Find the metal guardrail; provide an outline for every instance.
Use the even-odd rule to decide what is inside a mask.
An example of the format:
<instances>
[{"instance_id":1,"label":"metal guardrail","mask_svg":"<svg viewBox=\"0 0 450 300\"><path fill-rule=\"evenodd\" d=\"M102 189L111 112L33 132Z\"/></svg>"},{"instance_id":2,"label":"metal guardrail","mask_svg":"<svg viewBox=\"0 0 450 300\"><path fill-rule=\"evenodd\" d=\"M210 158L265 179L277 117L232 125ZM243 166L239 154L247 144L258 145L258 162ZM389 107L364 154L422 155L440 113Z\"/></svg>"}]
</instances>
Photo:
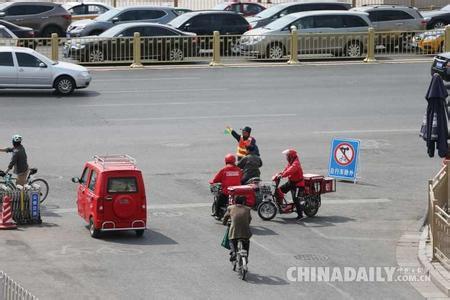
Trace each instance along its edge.
<instances>
[{"instance_id":1,"label":"metal guardrail","mask_svg":"<svg viewBox=\"0 0 450 300\"><path fill-rule=\"evenodd\" d=\"M119 37L109 38L97 36L91 37L61 38L54 35L50 38L20 39L12 41L7 39L0 39L0 45L10 45L27 46L54 60L83 64L131 64L135 67L142 66L142 63L155 63L208 62L212 65L218 65L225 62L260 61L277 61L295 63L299 60L345 58L363 59L367 62L372 62L377 58L399 56L405 57L428 56L444 51L450 51L450 26L437 32L438 37L432 41L424 36L424 31L392 32L375 32L371 27L368 31L341 33L300 33L295 29L291 32L287 31L273 35L221 35L217 34L208 36L173 36L141 37L138 32L132 37Z\"/></svg>"},{"instance_id":2,"label":"metal guardrail","mask_svg":"<svg viewBox=\"0 0 450 300\"><path fill-rule=\"evenodd\" d=\"M38 300L38 298L25 289L16 282L11 278L4 273L5 272L0 271L0 300Z\"/></svg>"},{"instance_id":3,"label":"metal guardrail","mask_svg":"<svg viewBox=\"0 0 450 300\"><path fill-rule=\"evenodd\" d=\"M428 185L429 195L429 201L428 218L431 230L432 245L433 253L433 260L438 260L446 269L450 271L450 226L449 203L449 173L450 167L447 161L445 164L434 178L430 180Z\"/></svg>"}]
</instances>

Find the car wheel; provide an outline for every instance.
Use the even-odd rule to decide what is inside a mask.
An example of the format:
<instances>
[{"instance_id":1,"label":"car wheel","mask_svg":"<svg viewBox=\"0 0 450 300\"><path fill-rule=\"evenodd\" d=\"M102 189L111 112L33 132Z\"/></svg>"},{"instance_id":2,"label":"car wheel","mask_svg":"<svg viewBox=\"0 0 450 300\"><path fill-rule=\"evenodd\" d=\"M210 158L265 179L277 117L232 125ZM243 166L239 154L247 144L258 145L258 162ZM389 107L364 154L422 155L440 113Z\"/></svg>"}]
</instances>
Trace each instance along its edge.
<instances>
[{"instance_id":1,"label":"car wheel","mask_svg":"<svg viewBox=\"0 0 450 300\"><path fill-rule=\"evenodd\" d=\"M60 38L62 35L62 31L59 27L55 26L48 26L44 28L41 35L43 36L41 37L47 37L45 38L51 37L51 34L54 33L56 33Z\"/></svg>"},{"instance_id":2,"label":"car wheel","mask_svg":"<svg viewBox=\"0 0 450 300\"><path fill-rule=\"evenodd\" d=\"M348 43L345 49L345 55L349 57L359 57L362 55L363 49L362 45L360 42L356 41L352 41Z\"/></svg>"},{"instance_id":3,"label":"car wheel","mask_svg":"<svg viewBox=\"0 0 450 300\"><path fill-rule=\"evenodd\" d=\"M96 49L92 49L89 53L89 62L93 63L104 62L105 58L103 51L98 48L94 48Z\"/></svg>"},{"instance_id":4,"label":"car wheel","mask_svg":"<svg viewBox=\"0 0 450 300\"><path fill-rule=\"evenodd\" d=\"M89 223L89 229L91 237L95 238L99 238L100 236L100 230L96 229L92 218L91 216Z\"/></svg>"},{"instance_id":5,"label":"car wheel","mask_svg":"<svg viewBox=\"0 0 450 300\"><path fill-rule=\"evenodd\" d=\"M285 55L285 51L284 46L280 43L272 43L268 48L268 50L267 57L271 59L281 59Z\"/></svg>"},{"instance_id":6,"label":"car wheel","mask_svg":"<svg viewBox=\"0 0 450 300\"><path fill-rule=\"evenodd\" d=\"M69 95L74 91L75 87L75 82L71 77L67 76L62 76L60 77L59 77L55 80L54 87L55 88L57 93L61 95Z\"/></svg>"},{"instance_id":7,"label":"car wheel","mask_svg":"<svg viewBox=\"0 0 450 300\"><path fill-rule=\"evenodd\" d=\"M184 58L184 54L182 50L178 48L175 47L170 50L168 54L169 61L182 61Z\"/></svg>"},{"instance_id":8,"label":"car wheel","mask_svg":"<svg viewBox=\"0 0 450 300\"><path fill-rule=\"evenodd\" d=\"M448 24L444 21L442 20L438 20L434 22L432 26L434 29L438 29L443 28Z\"/></svg>"}]
</instances>

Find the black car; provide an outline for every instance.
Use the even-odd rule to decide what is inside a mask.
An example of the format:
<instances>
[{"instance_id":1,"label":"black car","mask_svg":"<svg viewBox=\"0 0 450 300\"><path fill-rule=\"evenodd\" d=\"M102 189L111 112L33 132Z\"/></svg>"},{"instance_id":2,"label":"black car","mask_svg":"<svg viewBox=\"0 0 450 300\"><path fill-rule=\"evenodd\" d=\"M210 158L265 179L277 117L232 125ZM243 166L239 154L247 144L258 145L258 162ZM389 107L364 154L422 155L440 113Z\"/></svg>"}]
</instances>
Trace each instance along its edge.
<instances>
[{"instance_id":1,"label":"black car","mask_svg":"<svg viewBox=\"0 0 450 300\"><path fill-rule=\"evenodd\" d=\"M421 13L427 22L427 29L433 29L442 28L449 24L450 24L450 5L448 5L439 10L436 10L424 12Z\"/></svg>"},{"instance_id":2,"label":"black car","mask_svg":"<svg viewBox=\"0 0 450 300\"><path fill-rule=\"evenodd\" d=\"M431 75L435 74L433 73L438 73L442 78L442 79L446 81L450 81L450 52L445 52L447 53L442 53L438 55L434 58L433 63L431 69Z\"/></svg>"},{"instance_id":3,"label":"black car","mask_svg":"<svg viewBox=\"0 0 450 300\"><path fill-rule=\"evenodd\" d=\"M214 31L218 31L222 36L226 35L230 36L223 44L222 51L234 53L239 53L239 48L237 44L239 39L239 36L251 29L249 24L244 17L234 12L222 11L197 11L183 14L169 22L168 25L183 31L195 33L200 36L201 35L212 36ZM210 42L202 43L209 49Z\"/></svg>"},{"instance_id":4,"label":"black car","mask_svg":"<svg viewBox=\"0 0 450 300\"><path fill-rule=\"evenodd\" d=\"M108 61L120 62L121 61L126 62L133 59L133 37L136 32L140 33L141 39L141 59L146 60L171 61L181 61L186 57L196 56L198 54L197 37L195 34L181 31L163 24L140 22L142 23L131 23L121 24L107 30L98 36L81 38L75 38L66 43L64 47L64 56L73 58L81 62L98 63Z\"/></svg>"},{"instance_id":5,"label":"black car","mask_svg":"<svg viewBox=\"0 0 450 300\"><path fill-rule=\"evenodd\" d=\"M14 33L17 37L22 38L34 38L35 34L34 30L32 28L28 27L19 26L10 22L4 20L0 20L0 25L2 25L4 26Z\"/></svg>"}]
</instances>

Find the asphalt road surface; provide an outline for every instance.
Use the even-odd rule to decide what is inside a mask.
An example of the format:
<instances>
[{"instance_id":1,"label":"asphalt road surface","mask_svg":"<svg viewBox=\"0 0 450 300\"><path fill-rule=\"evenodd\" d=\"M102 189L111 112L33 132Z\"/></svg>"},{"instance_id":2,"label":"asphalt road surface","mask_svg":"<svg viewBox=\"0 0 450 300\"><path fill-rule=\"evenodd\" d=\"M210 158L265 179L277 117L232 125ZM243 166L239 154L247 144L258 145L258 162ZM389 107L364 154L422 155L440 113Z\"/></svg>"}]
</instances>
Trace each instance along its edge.
<instances>
[{"instance_id":1,"label":"asphalt road surface","mask_svg":"<svg viewBox=\"0 0 450 300\"><path fill-rule=\"evenodd\" d=\"M426 183L439 169L441 160L428 158L424 143L418 135L426 104L424 96L429 84L429 64L351 65L249 68L109 71L93 71L93 83L88 89L77 91L72 97L60 98L47 91L0 91L2 114L0 121L0 141L7 147L13 133L22 133L31 165L39 168L39 175L49 180L51 190L43 211L44 224L1 233L0 248L0 268L41 299L299 299L422 299L421 295L406 282L290 282L287 276L287 268L307 266L356 267L396 266L396 245L403 232L419 224L427 204ZM325 174L327 170L331 138L336 137L361 139L359 184L338 182L337 192L324 197L317 217L296 222L293 215L278 215L273 221L264 222L254 213L248 282L241 282L231 268L226 252L220 245L225 228L210 217L210 196L208 181L223 164L224 154L235 151L236 142L223 131L227 124L236 128L251 126L263 159L262 177L265 181L285 166L283 150L290 147L298 149L305 172ZM130 233L107 234L103 239L93 240L75 208L76 187L69 178L81 175L83 163L94 155L125 153L135 157L144 174L149 206L149 229L140 240ZM0 169L8 166L9 154L0 156Z\"/></svg>"}]
</instances>

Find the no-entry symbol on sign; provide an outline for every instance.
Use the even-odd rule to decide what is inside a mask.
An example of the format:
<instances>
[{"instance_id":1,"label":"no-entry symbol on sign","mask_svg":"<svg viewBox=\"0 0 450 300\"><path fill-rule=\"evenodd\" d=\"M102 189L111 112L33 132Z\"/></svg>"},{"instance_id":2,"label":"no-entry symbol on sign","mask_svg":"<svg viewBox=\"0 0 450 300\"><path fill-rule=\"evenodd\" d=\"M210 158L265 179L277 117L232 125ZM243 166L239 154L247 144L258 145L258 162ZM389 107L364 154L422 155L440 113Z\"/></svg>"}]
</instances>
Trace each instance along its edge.
<instances>
[{"instance_id":1,"label":"no-entry symbol on sign","mask_svg":"<svg viewBox=\"0 0 450 300\"><path fill-rule=\"evenodd\" d=\"M348 143L339 143L334 150L334 156L337 163L342 166L346 166L352 163L353 159L355 158L354 153L355 155L355 151L352 145Z\"/></svg>"},{"instance_id":2,"label":"no-entry symbol on sign","mask_svg":"<svg viewBox=\"0 0 450 300\"><path fill-rule=\"evenodd\" d=\"M358 163L359 147L360 141L356 140L346 139L333 139L332 141L328 174L328 176L341 179L356 181Z\"/></svg>"}]
</instances>

